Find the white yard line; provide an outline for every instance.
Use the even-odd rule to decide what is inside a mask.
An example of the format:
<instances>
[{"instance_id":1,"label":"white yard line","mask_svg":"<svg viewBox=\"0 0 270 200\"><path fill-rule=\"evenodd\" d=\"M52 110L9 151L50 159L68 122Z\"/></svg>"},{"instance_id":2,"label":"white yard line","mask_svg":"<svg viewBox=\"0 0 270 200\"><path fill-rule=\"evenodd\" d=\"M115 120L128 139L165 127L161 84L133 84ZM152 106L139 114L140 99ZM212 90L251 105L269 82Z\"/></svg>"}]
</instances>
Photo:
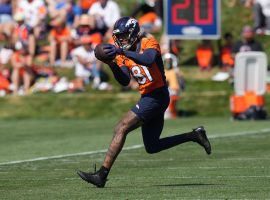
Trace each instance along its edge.
<instances>
[{"instance_id":1,"label":"white yard line","mask_svg":"<svg viewBox=\"0 0 270 200\"><path fill-rule=\"evenodd\" d=\"M20 160L12 161L0 163L0 166L7 165L17 164L29 162L41 161L46 160L63 158L70 157L85 155L90 155L107 152L107 149L102 149L104 150L99 150L93 151L83 152L71 154L67 154L52 156L42 157L32 158L34 159ZM232 137L249 135L253 135L265 133L270 132L270 128L265 128L267 129L263 129L251 131L246 131L231 133L218 134L214 135L209 135L209 138L212 139L219 138ZM140 145L135 145L124 148L122 149L125 150L129 150L138 149L143 147L143 145L139 144Z\"/></svg>"},{"instance_id":2,"label":"white yard line","mask_svg":"<svg viewBox=\"0 0 270 200\"><path fill-rule=\"evenodd\" d=\"M100 153L104 153L107 152L107 149L102 149L104 150L99 150L93 151L83 152L71 154L67 154L52 156L44 157L40 157L31 159L23 160L12 161L8 162L0 163L0 166L5 165L17 164L22 163L28 162L41 161L45 160L56 159L70 157L85 155L91 155ZM134 145L129 147L123 148L123 150L128 150L137 149L143 147L143 145Z\"/></svg>"}]
</instances>

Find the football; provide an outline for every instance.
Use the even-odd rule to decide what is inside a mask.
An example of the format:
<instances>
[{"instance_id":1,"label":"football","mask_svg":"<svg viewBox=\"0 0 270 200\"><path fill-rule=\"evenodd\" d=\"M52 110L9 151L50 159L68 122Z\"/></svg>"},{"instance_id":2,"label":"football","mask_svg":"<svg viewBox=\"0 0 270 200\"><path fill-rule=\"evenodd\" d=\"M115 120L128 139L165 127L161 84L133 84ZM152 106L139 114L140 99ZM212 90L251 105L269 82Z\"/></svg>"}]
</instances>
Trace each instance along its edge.
<instances>
[{"instance_id":1,"label":"football","mask_svg":"<svg viewBox=\"0 0 270 200\"><path fill-rule=\"evenodd\" d=\"M96 58L101 61L109 61L113 60L116 56L116 54L110 55L106 54L104 51L104 47L107 47L111 45L109 44L98 44L95 48L95 50L94 50Z\"/></svg>"}]
</instances>

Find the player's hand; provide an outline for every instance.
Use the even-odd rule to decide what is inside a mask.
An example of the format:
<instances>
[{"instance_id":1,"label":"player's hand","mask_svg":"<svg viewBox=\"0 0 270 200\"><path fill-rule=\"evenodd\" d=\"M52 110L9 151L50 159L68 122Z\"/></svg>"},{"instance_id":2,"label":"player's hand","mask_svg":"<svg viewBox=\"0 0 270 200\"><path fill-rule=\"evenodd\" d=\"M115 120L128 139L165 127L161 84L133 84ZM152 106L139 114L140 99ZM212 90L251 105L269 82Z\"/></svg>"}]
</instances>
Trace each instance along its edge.
<instances>
[{"instance_id":1,"label":"player's hand","mask_svg":"<svg viewBox=\"0 0 270 200\"><path fill-rule=\"evenodd\" d=\"M103 46L103 50L106 55L110 57L113 56L117 55L116 54L116 47L114 45L110 44L104 44Z\"/></svg>"},{"instance_id":2,"label":"player's hand","mask_svg":"<svg viewBox=\"0 0 270 200\"><path fill-rule=\"evenodd\" d=\"M121 55L125 54L124 53L123 49L121 48L117 48L116 46L109 44L105 44L103 48L104 50L104 54L105 52L108 56L112 56L116 54Z\"/></svg>"},{"instance_id":3,"label":"player's hand","mask_svg":"<svg viewBox=\"0 0 270 200\"><path fill-rule=\"evenodd\" d=\"M124 50L121 48L116 48L116 54L121 55L125 54L124 53Z\"/></svg>"}]
</instances>

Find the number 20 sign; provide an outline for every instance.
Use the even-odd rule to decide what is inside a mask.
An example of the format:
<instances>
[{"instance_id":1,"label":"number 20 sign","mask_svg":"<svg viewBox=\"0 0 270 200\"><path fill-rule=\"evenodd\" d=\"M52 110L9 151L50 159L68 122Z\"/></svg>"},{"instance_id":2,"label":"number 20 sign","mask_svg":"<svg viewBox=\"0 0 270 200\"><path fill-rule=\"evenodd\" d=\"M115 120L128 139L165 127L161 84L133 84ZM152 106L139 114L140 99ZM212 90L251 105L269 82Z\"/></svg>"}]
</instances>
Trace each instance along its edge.
<instances>
[{"instance_id":1,"label":"number 20 sign","mask_svg":"<svg viewBox=\"0 0 270 200\"><path fill-rule=\"evenodd\" d=\"M176 39L218 39L220 36L220 14L221 16L220 7L220 0L166 0L165 3L165 12L166 32L169 38Z\"/></svg>"}]
</instances>

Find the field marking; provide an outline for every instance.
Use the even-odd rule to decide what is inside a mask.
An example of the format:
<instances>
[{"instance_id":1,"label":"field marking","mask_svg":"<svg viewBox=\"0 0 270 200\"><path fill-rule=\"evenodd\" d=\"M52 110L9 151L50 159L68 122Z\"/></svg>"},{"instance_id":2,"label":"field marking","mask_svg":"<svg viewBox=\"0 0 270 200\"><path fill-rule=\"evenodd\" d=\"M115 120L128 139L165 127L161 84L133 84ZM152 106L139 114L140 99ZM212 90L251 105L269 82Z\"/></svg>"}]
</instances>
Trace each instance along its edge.
<instances>
[{"instance_id":1,"label":"field marking","mask_svg":"<svg viewBox=\"0 0 270 200\"><path fill-rule=\"evenodd\" d=\"M70 157L86 155L90 155L102 153L106 153L107 151L107 149L102 149L104 150L99 150L93 151L83 152L71 154L67 154L52 156L44 157L40 157L31 159L21 160L12 161L0 163L0 166L7 165L17 164L29 162L41 161L55 159ZM270 132L270 128L267 128L258 130L250 131L246 131L231 133L218 134L210 135L209 136L210 139L222 138L231 137L242 136L251 135L255 135L264 133L268 133ZM135 145L123 148L124 152L126 150L132 150L141 148L144 146L141 144L137 144L139 145Z\"/></svg>"},{"instance_id":2,"label":"field marking","mask_svg":"<svg viewBox=\"0 0 270 200\"><path fill-rule=\"evenodd\" d=\"M86 155L91 155L100 153L104 153L107 152L107 149L102 149L104 150L99 150L93 151L83 152L71 154L57 155L56 156L40 157L31 159L23 160L12 161L8 162L0 163L0 166L7 165L18 164L28 162L42 161L45 160L56 159L70 157ZM129 147L123 148L123 150L130 150L137 149L143 147L143 145L134 145Z\"/></svg>"}]
</instances>

